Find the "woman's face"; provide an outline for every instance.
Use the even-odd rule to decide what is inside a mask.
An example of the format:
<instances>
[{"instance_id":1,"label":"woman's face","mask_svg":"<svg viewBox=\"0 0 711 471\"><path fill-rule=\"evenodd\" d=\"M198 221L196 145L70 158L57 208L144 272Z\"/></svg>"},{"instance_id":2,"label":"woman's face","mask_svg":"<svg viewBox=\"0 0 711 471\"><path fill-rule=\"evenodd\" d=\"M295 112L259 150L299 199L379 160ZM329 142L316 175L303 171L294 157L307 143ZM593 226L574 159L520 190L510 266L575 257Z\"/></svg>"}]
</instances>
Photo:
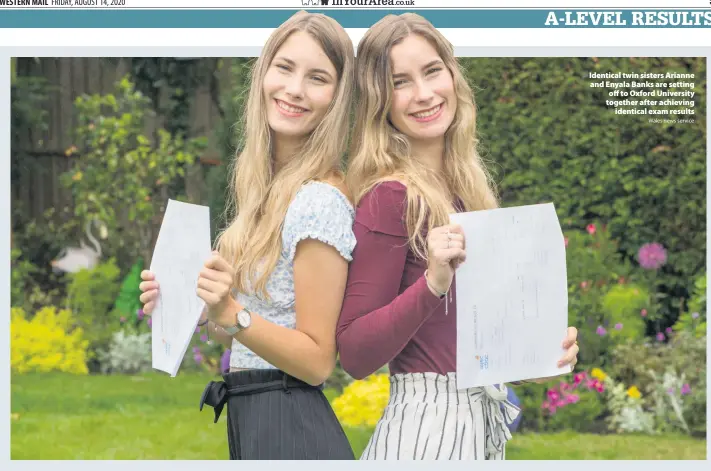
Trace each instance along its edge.
<instances>
[{"instance_id":1,"label":"woman's face","mask_svg":"<svg viewBox=\"0 0 711 471\"><path fill-rule=\"evenodd\" d=\"M401 132L414 141L427 141L435 139L442 139L454 119L457 103L453 79L452 75L433 46L423 37L412 34L391 49L390 57L392 68L394 87L389 115L391 123Z\"/></svg>"},{"instance_id":2,"label":"woman's face","mask_svg":"<svg viewBox=\"0 0 711 471\"><path fill-rule=\"evenodd\" d=\"M335 95L337 84L337 74L335 68L315 39L306 32L296 32L289 36L276 53L265 75L263 83L263 91L267 109L268 122L276 137L305 138L314 130L324 117Z\"/></svg>"}]
</instances>

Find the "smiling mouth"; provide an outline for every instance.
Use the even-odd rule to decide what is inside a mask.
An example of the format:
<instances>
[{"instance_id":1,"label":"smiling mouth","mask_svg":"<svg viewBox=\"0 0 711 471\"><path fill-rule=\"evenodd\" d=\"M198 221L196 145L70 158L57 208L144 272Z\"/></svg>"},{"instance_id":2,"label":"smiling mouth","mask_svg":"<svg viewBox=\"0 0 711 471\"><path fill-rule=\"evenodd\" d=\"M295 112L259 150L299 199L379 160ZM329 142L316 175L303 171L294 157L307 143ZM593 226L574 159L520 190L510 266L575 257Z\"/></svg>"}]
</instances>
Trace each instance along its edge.
<instances>
[{"instance_id":1,"label":"smiling mouth","mask_svg":"<svg viewBox=\"0 0 711 471\"><path fill-rule=\"evenodd\" d=\"M437 118L441 112L443 108L444 103L440 103L434 107L430 108L431 109L409 114L418 121L430 121Z\"/></svg>"},{"instance_id":2,"label":"smiling mouth","mask_svg":"<svg viewBox=\"0 0 711 471\"><path fill-rule=\"evenodd\" d=\"M278 109L288 116L298 116L303 114L309 110L307 109L290 104L278 99L274 99Z\"/></svg>"}]
</instances>

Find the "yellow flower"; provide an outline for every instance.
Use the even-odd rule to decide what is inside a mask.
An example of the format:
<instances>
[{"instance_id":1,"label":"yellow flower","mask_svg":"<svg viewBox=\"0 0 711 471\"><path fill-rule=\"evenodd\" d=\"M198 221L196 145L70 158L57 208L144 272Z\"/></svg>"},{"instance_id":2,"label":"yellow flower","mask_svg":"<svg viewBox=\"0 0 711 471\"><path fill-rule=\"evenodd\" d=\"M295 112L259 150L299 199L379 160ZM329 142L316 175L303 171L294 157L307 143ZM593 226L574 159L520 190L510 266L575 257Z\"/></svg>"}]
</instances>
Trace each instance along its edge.
<instances>
[{"instance_id":1,"label":"yellow flower","mask_svg":"<svg viewBox=\"0 0 711 471\"><path fill-rule=\"evenodd\" d=\"M387 374L370 375L365 380L357 380L348 385L340 396L333 400L332 406L340 422L344 425L353 427L364 426L375 426L385 410L389 397L389 379Z\"/></svg>"},{"instance_id":2,"label":"yellow flower","mask_svg":"<svg viewBox=\"0 0 711 471\"><path fill-rule=\"evenodd\" d=\"M83 331L79 328L71 329L72 322L70 310L58 310L54 307L49 306L39 310L31 320L27 319L22 309L16 308L11 308L11 319L10 362L11 370L16 373L60 371L76 374L88 374L86 362L88 343L83 337Z\"/></svg>"},{"instance_id":3,"label":"yellow flower","mask_svg":"<svg viewBox=\"0 0 711 471\"><path fill-rule=\"evenodd\" d=\"M636 386L631 386L627 391L628 396L635 399L639 399L641 396L641 394L639 390Z\"/></svg>"},{"instance_id":4,"label":"yellow flower","mask_svg":"<svg viewBox=\"0 0 711 471\"><path fill-rule=\"evenodd\" d=\"M591 371L591 376L601 381L605 380L607 376L601 369L597 368L593 368Z\"/></svg>"}]
</instances>

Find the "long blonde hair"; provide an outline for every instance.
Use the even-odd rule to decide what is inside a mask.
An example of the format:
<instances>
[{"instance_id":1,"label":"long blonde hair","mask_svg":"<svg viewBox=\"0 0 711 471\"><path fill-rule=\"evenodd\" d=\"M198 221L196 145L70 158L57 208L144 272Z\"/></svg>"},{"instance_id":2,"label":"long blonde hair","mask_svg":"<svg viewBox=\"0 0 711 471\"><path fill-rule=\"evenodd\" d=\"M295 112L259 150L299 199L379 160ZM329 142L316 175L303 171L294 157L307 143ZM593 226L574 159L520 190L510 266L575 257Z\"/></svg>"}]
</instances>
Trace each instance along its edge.
<instances>
[{"instance_id":1,"label":"long blonde hair","mask_svg":"<svg viewBox=\"0 0 711 471\"><path fill-rule=\"evenodd\" d=\"M218 237L217 246L220 253L234 268L234 288L243 293L257 293L268 299L266 283L280 256L282 240L281 231L288 206L301 186L310 180L323 180L336 173L340 173L341 160L346 150L353 85L354 47L345 30L334 20L324 15L301 11L295 14L271 34L252 70L251 83L244 116L244 144L242 152L236 157L231 184L228 211L236 211L236 218ZM276 53L289 36L296 32L306 32L316 40L336 69L338 82L334 98L323 119L305 140L296 156L275 174L273 156L273 136L267 120L266 105L262 85L265 76Z\"/></svg>"},{"instance_id":2,"label":"long blonde hair","mask_svg":"<svg viewBox=\"0 0 711 471\"><path fill-rule=\"evenodd\" d=\"M477 152L478 140L476 136L476 109L472 91L454 56L453 47L427 20L417 14L407 13L398 16L388 15L370 28L359 43L356 56L356 72L355 123L347 175L348 185L357 202L378 183L388 180L400 180L407 183L407 207L406 224L412 249L421 258L426 259L423 229L426 225L428 231L435 227L449 223L449 213L453 212L453 197L460 197L466 211L495 208L499 204L493 183ZM408 137L396 129L391 123L388 116L394 89L390 53L393 46L400 43L410 35L419 35L429 42L436 50L453 76L457 105L453 122L445 134L445 152L442 172L434 172L412 157Z\"/></svg>"}]
</instances>

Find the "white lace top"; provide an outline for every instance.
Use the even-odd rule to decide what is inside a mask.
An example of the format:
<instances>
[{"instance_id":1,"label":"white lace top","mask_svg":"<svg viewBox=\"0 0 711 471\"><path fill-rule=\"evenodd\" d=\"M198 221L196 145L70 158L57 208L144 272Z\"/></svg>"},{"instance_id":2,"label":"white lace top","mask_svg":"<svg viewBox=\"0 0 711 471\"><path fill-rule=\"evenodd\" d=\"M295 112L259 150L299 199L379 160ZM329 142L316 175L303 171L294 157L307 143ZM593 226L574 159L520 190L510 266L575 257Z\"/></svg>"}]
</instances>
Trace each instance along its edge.
<instances>
[{"instance_id":1,"label":"white lace top","mask_svg":"<svg viewBox=\"0 0 711 471\"><path fill-rule=\"evenodd\" d=\"M238 293L236 299L249 310L278 325L294 329L296 321L293 263L297 245L301 240L309 238L319 240L336 248L344 259L351 261L351 255L356 243L352 228L355 212L348 198L335 187L327 183L319 182L309 182L302 186L288 207L282 231L282 251L274 270L268 280L266 288L272 300L265 300L255 296ZM236 340L233 340L230 359L230 368L270 369L275 368Z\"/></svg>"}]
</instances>

